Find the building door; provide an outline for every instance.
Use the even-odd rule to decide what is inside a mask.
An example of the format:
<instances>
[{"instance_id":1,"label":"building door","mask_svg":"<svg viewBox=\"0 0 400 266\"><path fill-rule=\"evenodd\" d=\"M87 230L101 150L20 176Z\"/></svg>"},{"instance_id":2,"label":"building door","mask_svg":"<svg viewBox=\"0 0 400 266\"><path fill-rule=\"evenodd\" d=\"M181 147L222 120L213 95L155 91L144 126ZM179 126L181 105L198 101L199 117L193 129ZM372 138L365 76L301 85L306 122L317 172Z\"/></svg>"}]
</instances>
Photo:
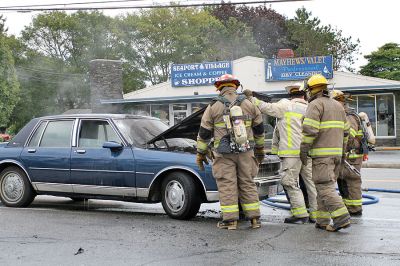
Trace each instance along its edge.
<instances>
[{"instance_id":1,"label":"building door","mask_svg":"<svg viewBox=\"0 0 400 266\"><path fill-rule=\"evenodd\" d=\"M190 108L187 106L190 104L186 104L171 104L170 107L170 114L171 112L170 119L170 126L172 126L180 122L188 116Z\"/></svg>"}]
</instances>

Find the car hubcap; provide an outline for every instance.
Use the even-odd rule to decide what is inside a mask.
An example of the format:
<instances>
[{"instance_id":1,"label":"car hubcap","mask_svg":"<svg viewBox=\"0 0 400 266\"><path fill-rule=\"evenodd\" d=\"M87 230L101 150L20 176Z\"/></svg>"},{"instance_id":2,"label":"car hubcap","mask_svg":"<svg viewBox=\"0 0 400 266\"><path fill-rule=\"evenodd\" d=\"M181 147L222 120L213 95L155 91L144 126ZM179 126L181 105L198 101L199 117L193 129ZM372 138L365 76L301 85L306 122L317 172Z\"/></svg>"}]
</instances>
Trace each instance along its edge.
<instances>
[{"instance_id":1,"label":"car hubcap","mask_svg":"<svg viewBox=\"0 0 400 266\"><path fill-rule=\"evenodd\" d=\"M22 179L18 174L14 173L8 173L4 178L2 184L2 193L5 199L10 202L15 202L19 200L22 197L23 193L24 184Z\"/></svg>"},{"instance_id":2,"label":"car hubcap","mask_svg":"<svg viewBox=\"0 0 400 266\"><path fill-rule=\"evenodd\" d=\"M178 182L174 180L168 183L166 187L165 196L166 202L169 208L175 212L177 212L182 209L185 201L185 196L183 186Z\"/></svg>"}]
</instances>

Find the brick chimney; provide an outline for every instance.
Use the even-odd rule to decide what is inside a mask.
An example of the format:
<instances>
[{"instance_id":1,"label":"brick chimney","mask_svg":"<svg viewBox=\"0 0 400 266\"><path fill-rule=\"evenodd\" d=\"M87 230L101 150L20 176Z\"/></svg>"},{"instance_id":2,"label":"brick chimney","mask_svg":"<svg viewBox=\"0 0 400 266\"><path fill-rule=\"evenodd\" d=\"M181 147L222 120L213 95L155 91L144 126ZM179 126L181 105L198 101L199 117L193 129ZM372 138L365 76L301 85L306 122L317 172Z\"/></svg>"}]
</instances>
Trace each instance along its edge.
<instances>
[{"instance_id":1,"label":"brick chimney","mask_svg":"<svg viewBox=\"0 0 400 266\"><path fill-rule=\"evenodd\" d=\"M121 113L122 109L122 105L101 104L99 100L123 99L122 65L122 62L118 60L95 59L95 60L90 61L90 70L89 68L90 77L91 108L93 113Z\"/></svg>"}]
</instances>

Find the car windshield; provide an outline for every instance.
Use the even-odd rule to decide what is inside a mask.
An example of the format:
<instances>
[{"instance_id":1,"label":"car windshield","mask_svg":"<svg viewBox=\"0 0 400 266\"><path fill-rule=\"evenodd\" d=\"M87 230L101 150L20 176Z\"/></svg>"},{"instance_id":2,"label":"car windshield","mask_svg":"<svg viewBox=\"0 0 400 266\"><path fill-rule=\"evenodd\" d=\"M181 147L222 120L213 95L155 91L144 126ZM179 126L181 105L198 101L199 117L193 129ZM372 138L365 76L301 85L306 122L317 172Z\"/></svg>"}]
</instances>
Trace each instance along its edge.
<instances>
[{"instance_id":1,"label":"car windshield","mask_svg":"<svg viewBox=\"0 0 400 266\"><path fill-rule=\"evenodd\" d=\"M137 147L147 148L168 149L182 149L191 148L195 145L195 141L189 139L175 138L164 140L157 141L153 144L149 145L145 144L150 140L163 132L168 129L168 126L159 120L154 119L138 118L127 118L125 119L115 119L114 121L121 132L126 138L129 143Z\"/></svg>"}]
</instances>

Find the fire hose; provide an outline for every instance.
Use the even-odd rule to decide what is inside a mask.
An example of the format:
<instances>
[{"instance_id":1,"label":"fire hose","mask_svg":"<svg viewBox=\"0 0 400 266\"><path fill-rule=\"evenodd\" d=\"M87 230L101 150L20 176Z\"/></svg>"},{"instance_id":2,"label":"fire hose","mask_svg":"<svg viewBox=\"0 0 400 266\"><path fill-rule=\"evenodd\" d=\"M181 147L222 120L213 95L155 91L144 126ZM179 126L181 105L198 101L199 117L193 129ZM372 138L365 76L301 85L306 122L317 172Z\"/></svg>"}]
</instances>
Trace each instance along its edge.
<instances>
[{"instance_id":1,"label":"fire hose","mask_svg":"<svg viewBox=\"0 0 400 266\"><path fill-rule=\"evenodd\" d=\"M274 207L282 209L289 210L291 209L289 203L287 199L280 199L272 197L271 197L261 201L263 204ZM362 194L362 198L365 199L369 199L367 200L363 200L362 205L370 205L375 204L379 202L379 198L378 197L366 194ZM375 191L379 192L396 193L400 193L400 190L390 190L374 188L366 188L368 189L363 189L363 191ZM278 194L279 195L286 195L283 192Z\"/></svg>"}]
</instances>

